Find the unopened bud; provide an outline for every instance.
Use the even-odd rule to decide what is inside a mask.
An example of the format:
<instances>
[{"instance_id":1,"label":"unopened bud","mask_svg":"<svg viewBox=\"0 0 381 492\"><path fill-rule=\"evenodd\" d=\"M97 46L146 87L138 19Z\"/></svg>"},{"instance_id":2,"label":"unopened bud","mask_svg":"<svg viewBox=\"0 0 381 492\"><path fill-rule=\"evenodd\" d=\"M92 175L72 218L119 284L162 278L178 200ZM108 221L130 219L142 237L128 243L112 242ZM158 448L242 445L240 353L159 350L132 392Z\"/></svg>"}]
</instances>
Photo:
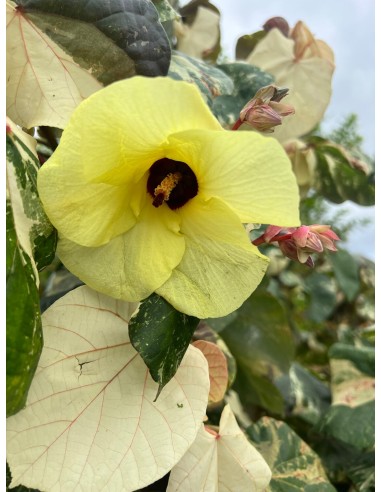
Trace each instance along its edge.
<instances>
[{"instance_id":1,"label":"unopened bud","mask_svg":"<svg viewBox=\"0 0 381 492\"><path fill-rule=\"evenodd\" d=\"M264 132L273 132L273 127L281 124L282 122L281 118L276 111L275 111L268 105L264 104L262 105L257 105L247 106L241 111L240 116L241 120L244 121L259 131Z\"/></svg>"},{"instance_id":2,"label":"unopened bud","mask_svg":"<svg viewBox=\"0 0 381 492\"><path fill-rule=\"evenodd\" d=\"M264 30L268 32L269 31L274 28L278 28L282 33L285 37L288 37L290 28L288 22L282 17L276 16L278 17L269 18L271 19L267 20L263 26Z\"/></svg>"},{"instance_id":3,"label":"unopened bud","mask_svg":"<svg viewBox=\"0 0 381 492\"><path fill-rule=\"evenodd\" d=\"M273 132L274 127L282 124L282 117L294 114L295 110L292 106L278 102L289 93L287 88L280 89L274 85L269 85L258 90L253 99L248 102L240 112L240 118L241 122L245 122L259 131L266 133Z\"/></svg>"}]
</instances>

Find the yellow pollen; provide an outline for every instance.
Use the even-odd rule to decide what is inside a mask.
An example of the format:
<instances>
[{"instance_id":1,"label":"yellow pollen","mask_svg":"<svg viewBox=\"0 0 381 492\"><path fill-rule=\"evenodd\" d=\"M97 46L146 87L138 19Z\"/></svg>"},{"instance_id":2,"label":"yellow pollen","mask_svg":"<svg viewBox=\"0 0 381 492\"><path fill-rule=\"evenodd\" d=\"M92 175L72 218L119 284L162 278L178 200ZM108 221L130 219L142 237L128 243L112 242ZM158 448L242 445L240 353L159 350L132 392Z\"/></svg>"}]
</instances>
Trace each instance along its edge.
<instances>
[{"instance_id":1,"label":"yellow pollen","mask_svg":"<svg viewBox=\"0 0 381 492\"><path fill-rule=\"evenodd\" d=\"M173 173L169 173L155 189L154 192L154 196L162 195L164 201L168 201L171 193L181 179L182 176L180 172Z\"/></svg>"}]
</instances>

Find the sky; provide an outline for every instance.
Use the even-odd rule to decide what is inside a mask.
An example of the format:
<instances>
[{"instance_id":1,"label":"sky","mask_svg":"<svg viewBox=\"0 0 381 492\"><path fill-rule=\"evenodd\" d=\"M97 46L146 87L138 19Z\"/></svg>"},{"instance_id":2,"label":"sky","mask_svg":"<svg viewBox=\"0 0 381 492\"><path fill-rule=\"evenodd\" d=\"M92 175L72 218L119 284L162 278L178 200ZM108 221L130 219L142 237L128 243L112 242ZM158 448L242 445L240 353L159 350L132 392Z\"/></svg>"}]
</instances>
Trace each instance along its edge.
<instances>
[{"instance_id":1,"label":"sky","mask_svg":"<svg viewBox=\"0 0 381 492\"><path fill-rule=\"evenodd\" d=\"M236 41L240 36L258 31L269 18L276 16L284 17L292 28L299 19L303 21L315 36L329 44L334 51L336 68L333 78L333 94L322 124L323 131L328 132L340 125L346 116L351 113L357 113L359 134L364 138L363 145L364 151L373 157L375 153L375 4L373 0L321 0L317 1L295 0L210 0L221 11L222 48L229 59L234 60ZM350 217L367 218L371 221L368 226L355 228L350 234L347 243L343 246L355 254L359 254L375 260L374 207L362 207L348 201L342 205L333 207L333 210L347 209Z\"/></svg>"}]
</instances>

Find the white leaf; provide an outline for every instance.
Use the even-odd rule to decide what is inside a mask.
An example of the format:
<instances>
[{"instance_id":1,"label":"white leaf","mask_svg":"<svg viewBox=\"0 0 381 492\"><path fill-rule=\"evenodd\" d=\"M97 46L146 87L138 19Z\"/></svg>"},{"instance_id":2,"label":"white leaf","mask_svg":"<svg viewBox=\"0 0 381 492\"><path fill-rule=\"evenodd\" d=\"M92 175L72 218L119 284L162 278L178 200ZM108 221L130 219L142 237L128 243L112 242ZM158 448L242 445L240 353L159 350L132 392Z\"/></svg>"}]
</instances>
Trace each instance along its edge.
<instances>
[{"instance_id":1,"label":"white leaf","mask_svg":"<svg viewBox=\"0 0 381 492\"><path fill-rule=\"evenodd\" d=\"M193 347L189 348L174 378L168 383L154 404L157 388L141 358L131 345L128 335L128 321L138 305L109 298L84 286L68 293L43 314L44 347L36 374L29 392L26 408L7 420L7 457L13 478L12 487L20 484L45 491L131 491L139 489L159 479L175 465L193 442L204 417L208 398L209 385L207 363L201 352Z\"/></svg>"},{"instance_id":2,"label":"white leaf","mask_svg":"<svg viewBox=\"0 0 381 492\"><path fill-rule=\"evenodd\" d=\"M23 14L20 10L16 9L15 3L7 1L6 11L7 21L7 100L6 104L8 116L19 125L28 128L35 126L42 125L64 128L72 112L82 100L103 86L86 70L82 68L66 53Z\"/></svg>"},{"instance_id":3,"label":"white leaf","mask_svg":"<svg viewBox=\"0 0 381 492\"><path fill-rule=\"evenodd\" d=\"M201 427L196 439L188 451L171 472L167 492L218 492L245 491L258 492L263 491L270 481L271 477L271 470L261 455L249 442L239 427L229 405L226 405L222 413L218 433L206 428Z\"/></svg>"},{"instance_id":4,"label":"white leaf","mask_svg":"<svg viewBox=\"0 0 381 492\"><path fill-rule=\"evenodd\" d=\"M284 99L284 103L293 106L296 114L284 118L281 125L275 129L273 136L283 142L290 138L296 138L312 130L316 124L320 122L328 105L331 95L331 83L334 67L332 60L321 56L313 56L308 52L305 57L297 58L294 52L295 41L286 37L277 29L272 29L257 45L247 59L248 62L273 75L275 79L275 84L280 87L288 87L289 95Z\"/></svg>"},{"instance_id":5,"label":"white leaf","mask_svg":"<svg viewBox=\"0 0 381 492\"><path fill-rule=\"evenodd\" d=\"M204 58L204 54L212 51L219 39L220 32L219 29L220 15L214 11L199 5L193 24L190 26L183 24L180 31L178 33L178 44L177 49L182 52L190 56L202 59Z\"/></svg>"}]
</instances>

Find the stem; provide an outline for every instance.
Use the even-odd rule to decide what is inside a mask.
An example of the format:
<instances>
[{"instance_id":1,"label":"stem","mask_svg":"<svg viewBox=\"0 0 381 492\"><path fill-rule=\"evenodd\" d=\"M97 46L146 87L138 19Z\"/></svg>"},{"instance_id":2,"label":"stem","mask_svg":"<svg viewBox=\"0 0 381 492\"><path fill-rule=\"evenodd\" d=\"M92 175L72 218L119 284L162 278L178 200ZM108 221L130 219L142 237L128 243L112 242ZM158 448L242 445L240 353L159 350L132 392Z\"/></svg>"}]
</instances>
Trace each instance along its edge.
<instances>
[{"instance_id":1,"label":"stem","mask_svg":"<svg viewBox=\"0 0 381 492\"><path fill-rule=\"evenodd\" d=\"M238 129L242 124L243 122L242 123L241 119L238 119L235 123L231 130L233 131Z\"/></svg>"},{"instance_id":2,"label":"stem","mask_svg":"<svg viewBox=\"0 0 381 492\"><path fill-rule=\"evenodd\" d=\"M287 240L291 238L292 236L292 234L279 234L267 241L267 243L274 242L279 242ZM266 242L263 237L263 235L254 240L252 242L253 245L258 246Z\"/></svg>"}]
</instances>

